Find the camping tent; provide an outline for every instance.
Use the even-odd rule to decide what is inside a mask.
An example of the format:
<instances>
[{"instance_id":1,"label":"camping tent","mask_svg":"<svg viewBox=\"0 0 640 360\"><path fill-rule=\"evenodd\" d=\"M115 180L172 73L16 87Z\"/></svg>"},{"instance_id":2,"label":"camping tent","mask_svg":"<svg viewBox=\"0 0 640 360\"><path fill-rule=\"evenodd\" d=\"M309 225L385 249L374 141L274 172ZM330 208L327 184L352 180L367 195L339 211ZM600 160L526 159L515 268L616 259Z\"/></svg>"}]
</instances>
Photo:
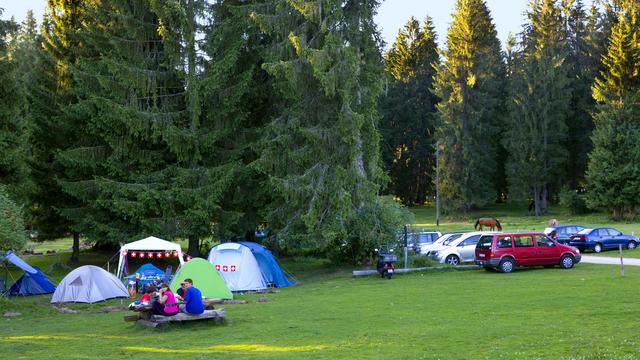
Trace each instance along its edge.
<instances>
[{"instance_id":1,"label":"camping tent","mask_svg":"<svg viewBox=\"0 0 640 360\"><path fill-rule=\"evenodd\" d=\"M231 291L248 291L265 290L267 286L255 257L249 248L238 243L230 243L232 242L218 245L212 248L209 254L208 261L215 266Z\"/></svg>"},{"instance_id":2,"label":"camping tent","mask_svg":"<svg viewBox=\"0 0 640 360\"><path fill-rule=\"evenodd\" d=\"M192 279L194 287L198 288L204 297L207 298L233 299L233 296L229 289L220 275L210 263L203 259L199 258L193 258L178 270L170 287L173 292L177 292L180 287L180 283L187 278Z\"/></svg>"},{"instance_id":3,"label":"camping tent","mask_svg":"<svg viewBox=\"0 0 640 360\"><path fill-rule=\"evenodd\" d=\"M272 254L269 251L258 244L249 242L241 242L239 243L223 243L212 248L209 254L208 259L220 273L230 289L233 291L240 291L263 290L270 286L280 287L294 285L291 281L286 278Z\"/></svg>"},{"instance_id":4,"label":"camping tent","mask_svg":"<svg viewBox=\"0 0 640 360\"><path fill-rule=\"evenodd\" d=\"M152 251L177 252L179 261L181 267L184 263L182 250L179 244L174 243L152 236L144 239L129 243L122 246L120 250L117 274L118 279L122 277L126 261L127 252L140 251Z\"/></svg>"},{"instance_id":5,"label":"camping tent","mask_svg":"<svg viewBox=\"0 0 640 360\"><path fill-rule=\"evenodd\" d=\"M135 273L140 274L141 277L153 277L164 278L165 274L165 272L150 263L146 263L139 267L135 272Z\"/></svg>"},{"instance_id":6,"label":"camping tent","mask_svg":"<svg viewBox=\"0 0 640 360\"><path fill-rule=\"evenodd\" d=\"M92 303L115 297L128 297L129 295L122 282L112 274L99 267L90 265L86 265L78 268L72 271L61 281L52 297L51 303L66 302L73 302Z\"/></svg>"},{"instance_id":7,"label":"camping tent","mask_svg":"<svg viewBox=\"0 0 640 360\"><path fill-rule=\"evenodd\" d=\"M25 271L25 273L10 287L9 292L10 295L33 295L51 293L55 291L55 285L44 275L40 269L31 266L25 262L11 251L7 251L4 255L0 255L0 260L5 260Z\"/></svg>"},{"instance_id":8,"label":"camping tent","mask_svg":"<svg viewBox=\"0 0 640 360\"><path fill-rule=\"evenodd\" d=\"M254 242L240 242L240 244L249 248L256 259L261 271L264 280L268 286L280 287L291 286L296 283L286 277L274 256L268 249Z\"/></svg>"}]
</instances>

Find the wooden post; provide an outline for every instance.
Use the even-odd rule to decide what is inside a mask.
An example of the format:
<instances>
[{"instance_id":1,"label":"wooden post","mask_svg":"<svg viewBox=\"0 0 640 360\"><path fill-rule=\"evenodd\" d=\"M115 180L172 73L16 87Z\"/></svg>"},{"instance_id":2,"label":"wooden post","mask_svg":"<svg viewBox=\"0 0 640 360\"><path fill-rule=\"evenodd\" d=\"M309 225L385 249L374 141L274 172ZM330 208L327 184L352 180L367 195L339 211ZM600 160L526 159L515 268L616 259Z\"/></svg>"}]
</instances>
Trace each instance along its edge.
<instances>
[{"instance_id":1,"label":"wooden post","mask_svg":"<svg viewBox=\"0 0 640 360\"><path fill-rule=\"evenodd\" d=\"M621 271L621 276L624 277L624 268L623 259L622 246L620 243L619 248L620 257Z\"/></svg>"}]
</instances>

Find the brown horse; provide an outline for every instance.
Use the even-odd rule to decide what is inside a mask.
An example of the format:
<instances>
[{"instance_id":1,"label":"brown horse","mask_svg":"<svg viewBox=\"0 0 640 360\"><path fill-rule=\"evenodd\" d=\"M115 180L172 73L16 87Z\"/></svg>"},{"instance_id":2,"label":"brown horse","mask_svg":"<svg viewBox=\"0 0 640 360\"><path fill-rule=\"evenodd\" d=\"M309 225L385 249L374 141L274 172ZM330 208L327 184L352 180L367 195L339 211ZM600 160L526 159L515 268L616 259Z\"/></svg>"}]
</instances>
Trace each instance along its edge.
<instances>
[{"instance_id":1,"label":"brown horse","mask_svg":"<svg viewBox=\"0 0 640 360\"><path fill-rule=\"evenodd\" d=\"M475 229L478 229L478 225L480 231L483 231L483 226L488 226L492 232L493 231L496 227L498 231L502 231L502 227L498 219L494 218L479 218L476 222L474 226Z\"/></svg>"}]
</instances>

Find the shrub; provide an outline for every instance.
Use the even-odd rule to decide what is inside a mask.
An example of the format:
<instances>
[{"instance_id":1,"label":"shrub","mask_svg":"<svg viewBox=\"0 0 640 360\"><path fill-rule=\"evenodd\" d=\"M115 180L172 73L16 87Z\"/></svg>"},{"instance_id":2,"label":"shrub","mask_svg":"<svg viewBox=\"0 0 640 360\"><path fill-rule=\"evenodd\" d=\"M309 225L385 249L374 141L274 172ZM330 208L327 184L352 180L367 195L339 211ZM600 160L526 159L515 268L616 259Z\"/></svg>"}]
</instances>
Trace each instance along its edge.
<instances>
[{"instance_id":1,"label":"shrub","mask_svg":"<svg viewBox=\"0 0 640 360\"><path fill-rule=\"evenodd\" d=\"M0 251L12 250L17 251L21 250L26 244L26 235L21 208L13 202L10 198L4 187L0 187Z\"/></svg>"},{"instance_id":2,"label":"shrub","mask_svg":"<svg viewBox=\"0 0 640 360\"><path fill-rule=\"evenodd\" d=\"M575 190L565 189L560 194L560 205L566 207L572 215L586 214L588 210L584 196L580 195Z\"/></svg>"}]
</instances>

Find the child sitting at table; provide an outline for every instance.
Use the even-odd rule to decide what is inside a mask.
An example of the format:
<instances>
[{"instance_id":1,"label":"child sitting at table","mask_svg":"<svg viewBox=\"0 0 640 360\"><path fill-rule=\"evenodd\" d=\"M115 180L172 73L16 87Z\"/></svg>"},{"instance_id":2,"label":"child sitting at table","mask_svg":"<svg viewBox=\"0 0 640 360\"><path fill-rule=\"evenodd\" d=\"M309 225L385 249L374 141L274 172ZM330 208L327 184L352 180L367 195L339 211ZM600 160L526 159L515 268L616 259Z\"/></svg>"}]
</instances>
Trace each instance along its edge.
<instances>
[{"instance_id":1,"label":"child sitting at table","mask_svg":"<svg viewBox=\"0 0 640 360\"><path fill-rule=\"evenodd\" d=\"M162 285L159 291L159 296L157 300L153 302L153 313L157 315L172 316L178 314L179 310L175 297L173 293L170 289L168 284L162 284Z\"/></svg>"},{"instance_id":2,"label":"child sitting at table","mask_svg":"<svg viewBox=\"0 0 640 360\"><path fill-rule=\"evenodd\" d=\"M154 292L155 294L156 288L153 286L148 286L145 292L140 299L140 302L143 303L149 303L151 300L151 296Z\"/></svg>"}]
</instances>

